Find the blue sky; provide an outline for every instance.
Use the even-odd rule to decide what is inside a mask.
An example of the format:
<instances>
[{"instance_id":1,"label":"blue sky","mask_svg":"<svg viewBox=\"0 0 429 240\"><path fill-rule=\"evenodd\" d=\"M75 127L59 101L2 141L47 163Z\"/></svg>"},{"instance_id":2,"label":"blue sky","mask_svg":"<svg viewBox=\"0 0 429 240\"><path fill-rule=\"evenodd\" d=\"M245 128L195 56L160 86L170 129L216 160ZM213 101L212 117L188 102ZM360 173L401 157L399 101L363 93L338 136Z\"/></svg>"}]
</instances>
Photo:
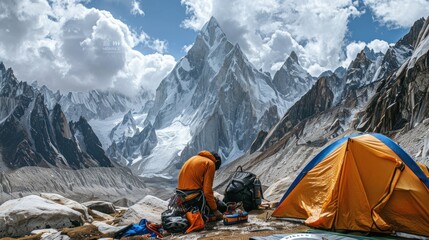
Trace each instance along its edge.
<instances>
[{"instance_id":1,"label":"blue sky","mask_svg":"<svg viewBox=\"0 0 429 240\"><path fill-rule=\"evenodd\" d=\"M139 2L141 8L145 15L135 15L130 12L132 1L127 0L121 1L108 0L106 1L92 1L85 4L86 6L109 11L116 18L120 19L134 30L138 32L142 31L146 32L149 36L162 40L166 40L168 42L167 53L172 54L177 60L186 54L183 49L183 46L192 44L196 37L197 33L193 30L180 27L181 23L186 17L186 11L185 6L181 5L180 0L144 0ZM141 44L135 48L145 54L154 52L154 50Z\"/></svg>"},{"instance_id":2,"label":"blue sky","mask_svg":"<svg viewBox=\"0 0 429 240\"><path fill-rule=\"evenodd\" d=\"M383 40L390 43L395 43L401 38L409 31L409 27L389 27L379 22L374 19L373 12L367 7L361 9L366 12L362 15L351 19L348 25L349 27L349 35L347 36L347 40L352 41L360 41L369 42L375 39Z\"/></svg>"}]
</instances>

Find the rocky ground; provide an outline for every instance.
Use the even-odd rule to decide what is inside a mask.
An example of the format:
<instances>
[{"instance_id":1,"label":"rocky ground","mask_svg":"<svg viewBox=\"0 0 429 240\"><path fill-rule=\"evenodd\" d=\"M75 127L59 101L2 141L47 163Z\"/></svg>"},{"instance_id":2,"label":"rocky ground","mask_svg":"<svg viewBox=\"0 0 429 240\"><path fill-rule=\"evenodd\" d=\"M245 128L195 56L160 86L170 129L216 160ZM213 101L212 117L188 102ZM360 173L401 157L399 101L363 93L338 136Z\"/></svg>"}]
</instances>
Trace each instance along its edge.
<instances>
[{"instance_id":1,"label":"rocky ground","mask_svg":"<svg viewBox=\"0 0 429 240\"><path fill-rule=\"evenodd\" d=\"M143 218L156 223L160 223L161 212L167 209L167 202L149 195L130 207L118 207L109 202L101 201L95 201L80 203L57 194L44 193L37 195L31 195L21 198L8 201L0 205L0 239L37 239L48 240L59 239L63 240L74 239L113 239L115 232L130 224L137 223ZM261 209L250 212L248 222L235 225L225 226L222 221L206 224L206 228L202 231L188 234L167 234L164 239L248 239L252 236L266 236L278 233L298 232L309 229L303 225L289 222L269 219L272 209ZM138 237L126 239L143 239Z\"/></svg>"}]
</instances>

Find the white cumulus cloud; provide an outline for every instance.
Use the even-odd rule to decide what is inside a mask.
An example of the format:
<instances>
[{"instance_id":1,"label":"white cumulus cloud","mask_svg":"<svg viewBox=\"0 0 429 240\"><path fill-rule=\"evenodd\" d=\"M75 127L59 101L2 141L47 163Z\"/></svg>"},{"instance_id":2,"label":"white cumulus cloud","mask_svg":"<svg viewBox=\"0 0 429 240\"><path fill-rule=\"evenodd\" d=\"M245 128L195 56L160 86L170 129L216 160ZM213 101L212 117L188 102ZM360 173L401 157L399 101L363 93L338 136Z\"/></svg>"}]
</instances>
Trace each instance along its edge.
<instances>
[{"instance_id":1,"label":"white cumulus cloud","mask_svg":"<svg viewBox=\"0 0 429 240\"><path fill-rule=\"evenodd\" d=\"M377 20L386 25L394 27L411 27L418 18L425 17L429 15L429 0L364 0L364 3L371 8Z\"/></svg>"},{"instance_id":2,"label":"white cumulus cloud","mask_svg":"<svg viewBox=\"0 0 429 240\"><path fill-rule=\"evenodd\" d=\"M376 39L367 44L368 48L373 50L375 52L380 52L384 54L388 49L389 47L389 43L383 40Z\"/></svg>"},{"instance_id":3,"label":"white cumulus cloud","mask_svg":"<svg viewBox=\"0 0 429 240\"><path fill-rule=\"evenodd\" d=\"M140 2L138 0L134 0L130 3L132 4L131 13L131 14L136 15L144 15L144 11L140 8Z\"/></svg>"},{"instance_id":4,"label":"white cumulus cloud","mask_svg":"<svg viewBox=\"0 0 429 240\"><path fill-rule=\"evenodd\" d=\"M133 48L139 43L150 44L155 41L143 32L139 35L130 30L128 26L108 12L93 8L89 9L78 2L71 0L56 1L50 4L47 0L25 0L21 1L5 0L0 3L0 31L4 31L0 40L0 61L4 61L6 65L12 67L20 80L31 82L36 80L40 84L44 84L54 90L59 89L65 91L85 91L89 89L115 89L125 94L135 94L142 86L149 90L155 90L159 83L175 65L175 60L172 56L158 53L144 55ZM165 52L166 43L158 43L159 52Z\"/></svg>"},{"instance_id":5,"label":"white cumulus cloud","mask_svg":"<svg viewBox=\"0 0 429 240\"><path fill-rule=\"evenodd\" d=\"M358 53L362 51L365 47L366 45L364 42L360 41L358 42L353 42L347 45L346 50L346 59L343 63L343 67L347 68L350 63L355 59Z\"/></svg>"},{"instance_id":6,"label":"white cumulus cloud","mask_svg":"<svg viewBox=\"0 0 429 240\"><path fill-rule=\"evenodd\" d=\"M158 40L160 39L155 39L150 45L149 43L149 47L156 51L156 52L161 53L165 53L167 49L168 44L167 43L166 41Z\"/></svg>"},{"instance_id":7,"label":"white cumulus cloud","mask_svg":"<svg viewBox=\"0 0 429 240\"><path fill-rule=\"evenodd\" d=\"M375 52L375 53L380 52L384 54L388 49L390 44L385 41L377 39L374 40L367 44L367 43L361 41L357 42L352 42L346 46L346 59L343 63L343 67L347 68L352 61L356 58L357 54L363 50L366 47Z\"/></svg>"}]
</instances>

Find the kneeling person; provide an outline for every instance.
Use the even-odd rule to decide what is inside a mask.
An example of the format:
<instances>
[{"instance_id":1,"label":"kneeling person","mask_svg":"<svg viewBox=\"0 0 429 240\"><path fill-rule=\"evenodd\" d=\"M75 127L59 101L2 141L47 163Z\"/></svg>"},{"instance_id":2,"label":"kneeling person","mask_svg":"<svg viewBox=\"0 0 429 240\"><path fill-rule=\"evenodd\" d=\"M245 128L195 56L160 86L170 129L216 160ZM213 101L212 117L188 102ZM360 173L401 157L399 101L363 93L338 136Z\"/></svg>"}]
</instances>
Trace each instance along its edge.
<instances>
[{"instance_id":1,"label":"kneeling person","mask_svg":"<svg viewBox=\"0 0 429 240\"><path fill-rule=\"evenodd\" d=\"M197 155L192 157L186 161L182 167L178 177L178 184L177 189L186 193L191 193L194 191L203 191L207 204L210 209L210 213L214 214L217 220L219 220L223 218L221 211L225 211L223 202L215 198L213 192L213 183L214 179L215 171L218 170L221 164L221 160L220 156L216 153L207 151L201 151ZM194 203L196 207L201 207L199 200Z\"/></svg>"}]
</instances>

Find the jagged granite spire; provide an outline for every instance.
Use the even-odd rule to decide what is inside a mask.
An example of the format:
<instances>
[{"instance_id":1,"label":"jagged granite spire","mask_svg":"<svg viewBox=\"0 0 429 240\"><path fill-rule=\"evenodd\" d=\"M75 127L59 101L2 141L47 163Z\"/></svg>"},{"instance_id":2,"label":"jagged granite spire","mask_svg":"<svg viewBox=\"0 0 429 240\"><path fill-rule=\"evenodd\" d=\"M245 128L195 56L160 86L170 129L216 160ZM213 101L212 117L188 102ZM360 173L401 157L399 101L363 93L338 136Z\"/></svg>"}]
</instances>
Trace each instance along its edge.
<instances>
[{"instance_id":1,"label":"jagged granite spire","mask_svg":"<svg viewBox=\"0 0 429 240\"><path fill-rule=\"evenodd\" d=\"M298 62L298 58L297 54L293 51L292 51L288 59L289 59L299 64Z\"/></svg>"},{"instance_id":2,"label":"jagged granite spire","mask_svg":"<svg viewBox=\"0 0 429 240\"><path fill-rule=\"evenodd\" d=\"M419 39L419 34L421 31L425 22L425 19L423 18L418 19L420 20L415 21L409 32L396 43L395 46L403 45L407 45L412 47L415 48L417 43Z\"/></svg>"},{"instance_id":3,"label":"jagged granite spire","mask_svg":"<svg viewBox=\"0 0 429 240\"><path fill-rule=\"evenodd\" d=\"M205 24L199 33L207 44L209 45L207 46L213 46L217 44L221 41L227 38L216 19L212 16L209 21Z\"/></svg>"},{"instance_id":4,"label":"jagged granite spire","mask_svg":"<svg viewBox=\"0 0 429 240\"><path fill-rule=\"evenodd\" d=\"M400 42L408 44L412 43L416 45L411 57L397 70L395 74L390 74L390 77L386 78L381 82L376 94L363 111L360 112L355 124L356 128L361 131L381 132L387 134L400 132L398 130L407 131L415 127L429 117L428 98L427 90L429 87L429 82L427 76L429 65L427 60L429 53L429 34L429 18L422 24L422 19L418 20L413 26L410 31ZM416 31L420 28L419 32Z\"/></svg>"},{"instance_id":5,"label":"jagged granite spire","mask_svg":"<svg viewBox=\"0 0 429 240\"><path fill-rule=\"evenodd\" d=\"M0 61L0 68L1 74L0 75L4 75L3 74L6 70L5 66L2 61L1 63Z\"/></svg>"},{"instance_id":6,"label":"jagged granite spire","mask_svg":"<svg viewBox=\"0 0 429 240\"><path fill-rule=\"evenodd\" d=\"M278 92L285 96L286 100L292 101L295 99L299 98L308 91L315 82L311 75L305 70L302 67L299 63L297 54L293 50L281 68L275 73L273 80L273 84Z\"/></svg>"}]
</instances>

